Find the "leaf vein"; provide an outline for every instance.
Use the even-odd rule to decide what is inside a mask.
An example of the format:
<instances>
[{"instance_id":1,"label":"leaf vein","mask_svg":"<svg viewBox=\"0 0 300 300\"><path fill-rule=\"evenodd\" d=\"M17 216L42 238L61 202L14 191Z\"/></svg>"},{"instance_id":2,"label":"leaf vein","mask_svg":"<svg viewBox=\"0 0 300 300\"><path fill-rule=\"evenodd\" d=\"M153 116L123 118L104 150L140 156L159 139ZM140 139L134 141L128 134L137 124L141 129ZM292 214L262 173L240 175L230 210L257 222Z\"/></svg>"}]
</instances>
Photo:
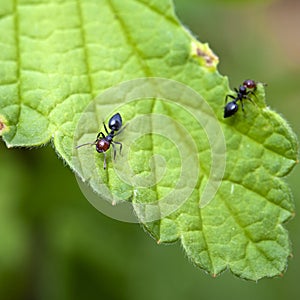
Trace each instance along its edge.
<instances>
[{"instance_id":1,"label":"leaf vein","mask_svg":"<svg viewBox=\"0 0 300 300\"><path fill-rule=\"evenodd\" d=\"M124 20L118 12L114 4L113 5L114 0L109 0L107 1L112 12L118 18L116 18L119 22L121 31L122 31L126 39L128 44L130 45L132 49L135 54L133 55L136 57L139 64L147 77L151 77L152 73L149 67L148 66L142 58L142 53L138 48L136 44L131 36L129 31L127 28L125 20Z\"/></svg>"}]
</instances>

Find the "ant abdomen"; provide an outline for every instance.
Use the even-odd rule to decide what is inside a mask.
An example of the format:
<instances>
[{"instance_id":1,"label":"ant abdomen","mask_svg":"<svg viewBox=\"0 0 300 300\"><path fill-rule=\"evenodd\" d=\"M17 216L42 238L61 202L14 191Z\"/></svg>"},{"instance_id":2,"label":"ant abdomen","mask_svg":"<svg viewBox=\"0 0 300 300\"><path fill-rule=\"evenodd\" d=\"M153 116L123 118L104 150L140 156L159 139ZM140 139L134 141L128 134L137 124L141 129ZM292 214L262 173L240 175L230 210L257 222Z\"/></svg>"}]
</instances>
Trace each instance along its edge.
<instances>
[{"instance_id":1,"label":"ant abdomen","mask_svg":"<svg viewBox=\"0 0 300 300\"><path fill-rule=\"evenodd\" d=\"M120 130L120 129L122 126L122 118L120 114L119 113L115 113L117 114L113 115L109 121L108 125L109 127L112 131L116 131Z\"/></svg>"}]
</instances>

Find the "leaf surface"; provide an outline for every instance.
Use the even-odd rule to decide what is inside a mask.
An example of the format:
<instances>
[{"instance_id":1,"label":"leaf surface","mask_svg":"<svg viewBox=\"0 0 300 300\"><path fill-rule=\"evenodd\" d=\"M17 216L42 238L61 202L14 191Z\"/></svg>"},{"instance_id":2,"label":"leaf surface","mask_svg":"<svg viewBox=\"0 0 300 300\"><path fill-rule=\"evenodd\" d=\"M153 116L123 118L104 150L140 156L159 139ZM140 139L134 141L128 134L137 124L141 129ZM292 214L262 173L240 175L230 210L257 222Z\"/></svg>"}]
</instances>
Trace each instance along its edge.
<instances>
[{"instance_id":1,"label":"leaf surface","mask_svg":"<svg viewBox=\"0 0 300 300\"><path fill-rule=\"evenodd\" d=\"M259 84L254 105L245 99L245 114L241 109L231 118L223 119L224 96L230 92L226 78L216 71L218 60L206 44L199 43L179 22L174 14L170 1L115 0L89 1L21 1L17 3L8 0L3 2L0 13L1 74L0 79L0 131L8 147L42 145L52 140L57 152L77 175L91 186L95 192L116 202L125 201L132 203L138 218L159 242L173 242L180 239L189 258L197 265L214 276L228 268L236 275L254 281L266 276L276 276L284 271L291 251L288 235L282 224L294 215L294 207L291 192L282 178L290 172L297 160L297 140L286 121L266 106L264 99L264 87ZM107 152L108 169L103 171L103 156L90 147L74 148L80 143L93 142L106 121L117 111L121 113L126 128L115 140L123 143L123 156L118 154L115 162L110 155L113 151ZM202 196L210 194L211 200L201 204Z\"/></svg>"}]
</instances>

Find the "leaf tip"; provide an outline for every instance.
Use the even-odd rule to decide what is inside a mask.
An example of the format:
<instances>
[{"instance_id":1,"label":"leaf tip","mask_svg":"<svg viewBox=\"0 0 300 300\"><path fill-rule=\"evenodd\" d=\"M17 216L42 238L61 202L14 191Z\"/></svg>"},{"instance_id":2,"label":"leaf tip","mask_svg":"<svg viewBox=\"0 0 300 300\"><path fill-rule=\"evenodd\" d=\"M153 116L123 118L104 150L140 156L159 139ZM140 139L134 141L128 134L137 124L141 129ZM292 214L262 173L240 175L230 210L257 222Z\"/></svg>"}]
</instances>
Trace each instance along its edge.
<instances>
[{"instance_id":1,"label":"leaf tip","mask_svg":"<svg viewBox=\"0 0 300 300\"><path fill-rule=\"evenodd\" d=\"M157 244L160 245L161 244L161 240L159 240L161 239L157 240Z\"/></svg>"},{"instance_id":2,"label":"leaf tip","mask_svg":"<svg viewBox=\"0 0 300 300\"><path fill-rule=\"evenodd\" d=\"M198 41L194 40L192 40L191 45L191 56L196 59L197 59L200 64L200 65L204 66L213 70L215 70L217 65L218 65L219 59L213 52L209 47L207 43L203 44Z\"/></svg>"}]
</instances>

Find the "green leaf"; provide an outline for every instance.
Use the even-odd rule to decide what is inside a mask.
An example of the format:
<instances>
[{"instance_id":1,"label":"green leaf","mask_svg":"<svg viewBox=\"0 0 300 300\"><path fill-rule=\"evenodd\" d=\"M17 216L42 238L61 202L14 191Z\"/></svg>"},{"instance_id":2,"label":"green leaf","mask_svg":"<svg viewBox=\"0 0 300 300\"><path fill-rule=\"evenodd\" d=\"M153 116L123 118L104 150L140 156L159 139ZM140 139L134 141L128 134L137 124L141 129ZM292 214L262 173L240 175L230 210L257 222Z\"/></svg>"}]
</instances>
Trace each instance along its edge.
<instances>
[{"instance_id":1,"label":"green leaf","mask_svg":"<svg viewBox=\"0 0 300 300\"><path fill-rule=\"evenodd\" d=\"M41 145L52 140L57 152L77 175L100 196L113 202L114 207L89 193L88 198L98 209L116 218L133 221L132 215L117 215L133 208L138 219L160 244L180 240L191 261L214 276L228 268L236 275L251 280L278 275L284 271L291 251L287 233L282 224L294 215L294 207L291 192L282 178L290 172L297 161L297 143L295 135L284 120L264 104L264 88L260 83L253 103L245 100L245 114L241 109L231 118L223 119L224 96L230 92L227 80L216 71L218 59L206 44L199 43L179 22L169 1L116 0L23 2L16 4L8 0L3 2L0 13L1 72L0 81L0 132L8 147ZM110 155L113 151L107 152L107 170L103 170L103 156L90 147L74 148L82 143L93 142L106 121L117 111L121 113L126 128L114 140L123 143L123 155L117 154L115 162Z\"/></svg>"}]
</instances>

